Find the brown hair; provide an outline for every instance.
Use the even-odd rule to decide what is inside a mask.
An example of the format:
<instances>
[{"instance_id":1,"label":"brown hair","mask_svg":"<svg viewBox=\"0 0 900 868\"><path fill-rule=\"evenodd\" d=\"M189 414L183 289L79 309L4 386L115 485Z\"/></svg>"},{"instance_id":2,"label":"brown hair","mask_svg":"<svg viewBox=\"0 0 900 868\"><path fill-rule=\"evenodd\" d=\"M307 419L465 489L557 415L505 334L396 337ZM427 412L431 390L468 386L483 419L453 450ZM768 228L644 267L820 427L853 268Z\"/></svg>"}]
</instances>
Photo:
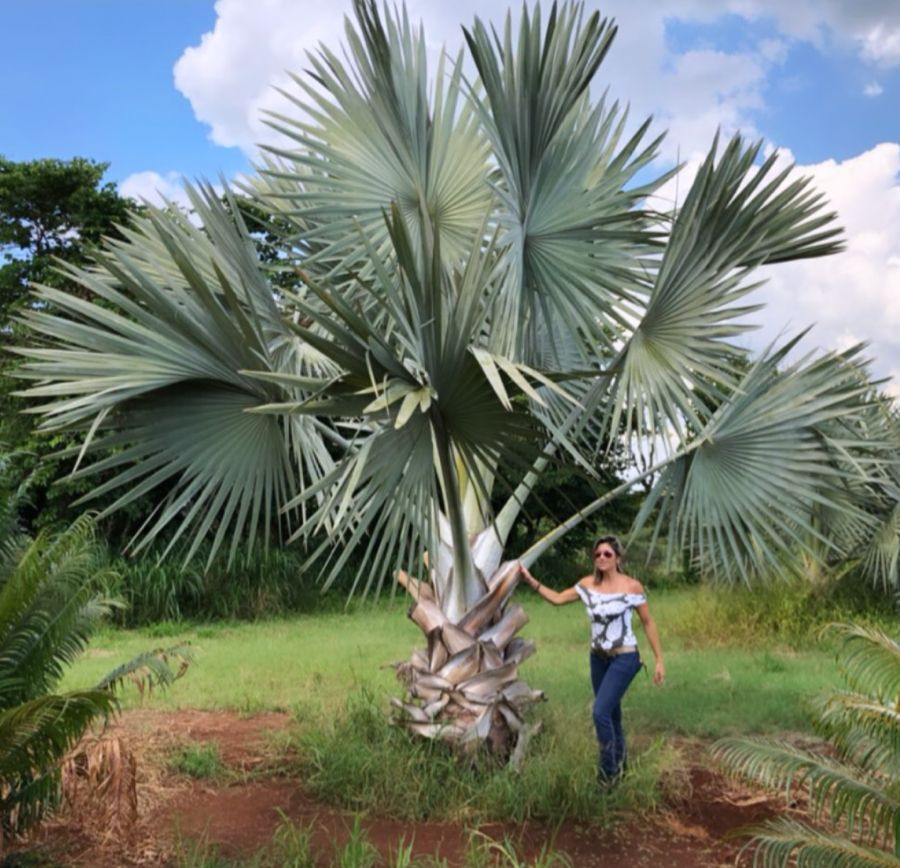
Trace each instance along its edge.
<instances>
[{"instance_id":1,"label":"brown hair","mask_svg":"<svg viewBox=\"0 0 900 868\"><path fill-rule=\"evenodd\" d=\"M619 569L624 555L624 547L616 536L612 535L603 535L596 539L591 548L591 559L595 578L599 579L600 575L599 569L596 565L594 555L599 545L606 544L611 547L616 556L616 568Z\"/></svg>"}]
</instances>

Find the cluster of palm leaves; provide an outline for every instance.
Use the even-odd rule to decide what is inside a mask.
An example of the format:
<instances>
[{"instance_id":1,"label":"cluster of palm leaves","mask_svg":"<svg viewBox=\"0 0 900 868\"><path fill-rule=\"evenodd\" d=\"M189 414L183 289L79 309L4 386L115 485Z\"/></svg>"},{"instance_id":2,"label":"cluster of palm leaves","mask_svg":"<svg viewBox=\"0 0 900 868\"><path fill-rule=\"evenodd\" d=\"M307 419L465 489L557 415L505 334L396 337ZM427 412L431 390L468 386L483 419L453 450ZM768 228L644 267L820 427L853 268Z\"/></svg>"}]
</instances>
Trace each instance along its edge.
<instances>
[{"instance_id":1,"label":"cluster of palm leaves","mask_svg":"<svg viewBox=\"0 0 900 868\"><path fill-rule=\"evenodd\" d=\"M539 474L550 462L569 461L589 475L613 439L640 455L649 444L665 458L642 471L658 480L649 504L673 548L687 550L705 572L736 580L785 567L785 552L824 545L832 556L871 550L866 562L887 585L897 585L897 420L869 383L859 349L797 358L799 336L752 359L736 342L757 307L746 300L760 266L837 252L841 234L818 192L739 137L712 147L681 203L658 208L651 196L670 175L652 176L658 143L616 103L592 98L591 87L616 34L615 24L573 2L528 10L496 32L479 20L463 32L467 53L442 54L432 79L426 39L402 11L380 13L374 0L356 0L343 55L322 45L285 95L297 111L269 118L286 144L269 150L243 192L281 234L275 248L261 259L235 200L204 185L188 190L195 217L153 208L96 255L95 268L66 270L93 302L42 286L26 320L35 338L21 372L44 428L82 430L74 475L105 475L93 495L120 492L110 511L155 491L159 502L131 544L136 551L162 537L191 557L202 538L211 538L210 552L248 537L319 540L312 552L334 577L354 550L365 554L355 590L374 591L399 568L410 574L429 644L403 671L410 682L412 722L466 739L495 725L515 726L523 708L502 706L501 693L516 684L521 647L511 657L486 634L503 621L514 582L502 561L507 538ZM526 565L633 482L586 505L521 556ZM468 681L489 671L492 690Z\"/></svg>"},{"instance_id":2,"label":"cluster of palm leaves","mask_svg":"<svg viewBox=\"0 0 900 868\"><path fill-rule=\"evenodd\" d=\"M76 745L92 724L104 722L118 707L114 688L125 679L136 678L146 684L167 684L176 676L165 653L149 651L118 668L94 688L61 693L54 690L69 663L80 653L111 604L101 592L109 577L105 575L104 554L97 544L92 520L85 516L59 534L42 533L32 540L18 529L16 510L25 487L1 485L9 479L0 477L0 493L6 495L0 511L0 853L5 840L25 830L58 804L61 792L60 765L67 753Z\"/></svg>"},{"instance_id":3,"label":"cluster of palm leaves","mask_svg":"<svg viewBox=\"0 0 900 868\"><path fill-rule=\"evenodd\" d=\"M900 643L877 629L845 626L839 628L845 642L838 660L849 689L836 692L821 701L817 716L817 730L834 747L834 755L800 749L794 745L755 739L724 739L713 747L714 754L728 770L771 788L807 795L814 826L784 816L747 830L756 865L774 868L790 865L859 868L900 864Z\"/></svg>"}]
</instances>

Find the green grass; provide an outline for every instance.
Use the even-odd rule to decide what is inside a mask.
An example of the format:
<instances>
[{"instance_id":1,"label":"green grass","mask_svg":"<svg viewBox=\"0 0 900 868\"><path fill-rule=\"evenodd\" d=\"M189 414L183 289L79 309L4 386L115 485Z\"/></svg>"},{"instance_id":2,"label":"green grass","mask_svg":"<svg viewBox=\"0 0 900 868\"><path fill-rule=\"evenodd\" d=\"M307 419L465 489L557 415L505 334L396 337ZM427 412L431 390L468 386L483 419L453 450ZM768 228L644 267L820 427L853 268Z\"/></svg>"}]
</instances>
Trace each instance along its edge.
<instances>
[{"instance_id":1,"label":"green grass","mask_svg":"<svg viewBox=\"0 0 900 868\"><path fill-rule=\"evenodd\" d=\"M418 629L405 617L405 602L385 600L374 605L357 606L350 613L326 613L250 623L166 624L143 630L107 630L98 635L64 680L66 689L92 685L118 663L159 644L190 642L196 660L182 681L143 700L144 707L166 708L230 709L248 713L272 709L293 710L301 717L315 719L341 710L349 694L364 686L386 709L388 697L401 693L392 670L384 665L405 658L422 640ZM738 733L766 733L807 729L807 701L833 682L834 666L830 649L815 645L802 652L764 642L757 647L696 647L700 636L684 642L679 625L694 614L705 591L694 589L655 593L651 603L665 646L668 682L657 689L642 672L625 698L626 722L630 732L713 738ZM539 602L531 595L520 593L531 620L522 633L536 640L539 652L522 666L522 675L531 686L545 691L549 702L540 710L589 731L588 627L581 606L554 607ZM140 704L140 697L131 691L124 695L125 707Z\"/></svg>"},{"instance_id":2,"label":"green grass","mask_svg":"<svg viewBox=\"0 0 900 868\"><path fill-rule=\"evenodd\" d=\"M400 727L386 727L383 706L368 690L360 690L349 697L344 708L328 719L300 720L292 741L281 745L286 755L295 759L287 765L316 799L349 810L387 814L406 821L451 820L473 823L500 821L523 823L530 820L552 823L565 817L590 822L601 822L620 811L645 811L654 809L678 788L683 764L680 754L661 738L635 740L629 762L629 775L601 804L596 783L596 742L587 716L585 721L572 721L571 716L546 708L541 710L543 733L531 742L529 757L519 772L498 764L486 755L475 755L463 763L444 743L410 739Z\"/></svg>"},{"instance_id":3,"label":"green grass","mask_svg":"<svg viewBox=\"0 0 900 868\"><path fill-rule=\"evenodd\" d=\"M217 744L191 742L177 747L172 756L171 765L177 772L196 779L202 779L218 777L224 773L226 768L221 758Z\"/></svg>"}]
</instances>

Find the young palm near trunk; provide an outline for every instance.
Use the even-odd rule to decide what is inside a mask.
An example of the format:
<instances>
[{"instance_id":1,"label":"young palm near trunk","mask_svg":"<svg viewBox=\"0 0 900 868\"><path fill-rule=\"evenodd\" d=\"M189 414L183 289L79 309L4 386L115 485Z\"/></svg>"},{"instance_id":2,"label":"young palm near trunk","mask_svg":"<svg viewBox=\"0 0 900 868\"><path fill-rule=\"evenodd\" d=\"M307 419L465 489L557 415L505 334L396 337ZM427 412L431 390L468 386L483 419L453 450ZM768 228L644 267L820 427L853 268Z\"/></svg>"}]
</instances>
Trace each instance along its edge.
<instances>
[{"instance_id":1,"label":"young palm near trunk","mask_svg":"<svg viewBox=\"0 0 900 868\"><path fill-rule=\"evenodd\" d=\"M621 699L642 665L631 622L633 610L637 612L655 657L654 684L662 684L665 678L665 670L659 637L641 582L620 572L623 553L622 545L615 536L603 536L596 541L592 550L594 571L569 589L557 592L543 585L522 565L521 570L526 583L545 600L556 605L568 604L580 599L585 603L592 626L590 669L594 695L593 718L600 750L599 772L602 781L615 781L624 771L627 764L627 752L622 723Z\"/></svg>"}]
</instances>

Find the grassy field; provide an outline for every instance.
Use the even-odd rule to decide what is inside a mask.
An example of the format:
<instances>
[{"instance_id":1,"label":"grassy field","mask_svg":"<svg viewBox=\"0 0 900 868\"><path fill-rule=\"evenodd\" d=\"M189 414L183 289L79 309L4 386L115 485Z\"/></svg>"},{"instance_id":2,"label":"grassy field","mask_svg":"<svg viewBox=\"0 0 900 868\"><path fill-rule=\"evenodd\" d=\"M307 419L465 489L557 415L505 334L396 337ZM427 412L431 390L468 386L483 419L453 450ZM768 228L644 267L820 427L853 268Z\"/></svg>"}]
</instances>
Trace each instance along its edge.
<instances>
[{"instance_id":1,"label":"grassy field","mask_svg":"<svg viewBox=\"0 0 900 868\"><path fill-rule=\"evenodd\" d=\"M406 604L398 599L355 607L350 613L327 613L251 623L162 624L143 630L108 630L98 635L67 676L64 688L90 685L119 663L146 649L189 642L196 660L187 675L166 692L143 699L144 706L163 708L231 709L248 713L272 709L295 710L300 718L326 716L343 707L349 694L365 686L378 702L400 693L392 670L385 664L406 658L422 637L405 615ZM657 592L651 601L666 651L668 680L660 689L641 673L625 699L629 730L646 735L678 735L707 738L729 734L807 730L807 701L835 681L833 658L829 651L814 647L801 652L775 647L703 647L703 635L686 644L670 637L685 634L677 628L697 603L701 590ZM581 605L553 608L520 591L531 620L521 634L536 639L539 652L522 666L522 674L531 686L544 690L549 701L537 712L558 726L589 727L588 628ZM131 692L125 696L125 707L136 705L140 699ZM716 630L727 635L728 624L717 624Z\"/></svg>"}]
</instances>

